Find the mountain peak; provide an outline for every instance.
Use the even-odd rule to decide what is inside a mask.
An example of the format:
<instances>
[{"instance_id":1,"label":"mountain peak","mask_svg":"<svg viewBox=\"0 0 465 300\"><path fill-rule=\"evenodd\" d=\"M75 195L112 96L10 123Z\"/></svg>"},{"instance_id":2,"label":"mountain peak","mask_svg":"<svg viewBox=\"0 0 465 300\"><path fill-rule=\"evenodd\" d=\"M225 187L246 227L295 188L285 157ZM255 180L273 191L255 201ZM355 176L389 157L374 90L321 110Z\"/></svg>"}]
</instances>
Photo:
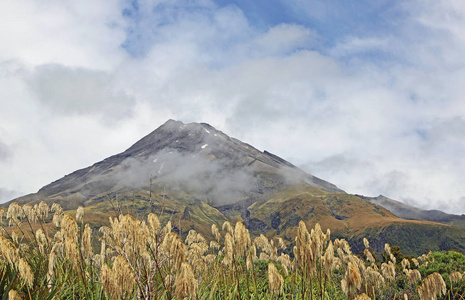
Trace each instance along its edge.
<instances>
[{"instance_id":1,"label":"mountain peak","mask_svg":"<svg viewBox=\"0 0 465 300\"><path fill-rule=\"evenodd\" d=\"M334 185L304 172L285 160L267 151L262 152L251 146L227 135L206 123L185 123L171 119L147 135L123 152L110 157L87 168L76 171L40 189L38 194L44 197L56 196L68 198L76 194L79 198L90 199L106 192L124 192L148 188L149 182L160 187L170 187L190 193L200 194L214 202L233 203L246 198L255 198L271 191L276 191L289 184L303 183L330 192L343 192Z\"/></svg>"}]
</instances>

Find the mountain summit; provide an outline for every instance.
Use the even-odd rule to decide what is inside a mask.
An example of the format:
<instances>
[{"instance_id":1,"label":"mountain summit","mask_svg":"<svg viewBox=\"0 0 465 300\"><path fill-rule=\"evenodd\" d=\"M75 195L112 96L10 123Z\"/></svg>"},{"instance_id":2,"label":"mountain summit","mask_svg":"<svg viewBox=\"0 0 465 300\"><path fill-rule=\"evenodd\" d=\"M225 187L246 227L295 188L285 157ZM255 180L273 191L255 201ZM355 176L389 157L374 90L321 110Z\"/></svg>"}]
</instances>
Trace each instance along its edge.
<instances>
[{"instance_id":1,"label":"mountain summit","mask_svg":"<svg viewBox=\"0 0 465 300\"><path fill-rule=\"evenodd\" d=\"M137 142L124 152L110 157L87 168L76 171L40 189L38 194L43 197L50 197L88 199L109 191L118 192L127 192L135 189L148 188L149 184L161 187L168 186L184 190L188 192L204 193L208 201L214 203L233 203L255 195L278 189L289 183L303 183L330 192L344 192L332 184L306 173L283 159L266 151L262 152L249 145L231 137L205 123L193 123L185 124L179 121L170 120Z\"/></svg>"}]
</instances>

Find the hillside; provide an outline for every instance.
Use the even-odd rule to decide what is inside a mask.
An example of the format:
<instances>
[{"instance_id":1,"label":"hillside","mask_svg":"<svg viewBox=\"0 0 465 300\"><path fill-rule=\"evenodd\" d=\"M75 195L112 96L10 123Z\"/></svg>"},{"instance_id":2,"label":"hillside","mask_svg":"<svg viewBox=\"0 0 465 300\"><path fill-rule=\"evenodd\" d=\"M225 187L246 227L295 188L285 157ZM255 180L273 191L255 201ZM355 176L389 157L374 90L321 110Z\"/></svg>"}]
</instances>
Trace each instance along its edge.
<instances>
[{"instance_id":1,"label":"hillside","mask_svg":"<svg viewBox=\"0 0 465 300\"><path fill-rule=\"evenodd\" d=\"M450 225L457 226L465 227L465 215L456 215L445 213L441 211L437 210L423 210L419 208L388 198L382 195L375 197L368 197L357 195L364 199L381 206L387 209L399 217L404 219L413 220L421 220L441 223Z\"/></svg>"}]
</instances>

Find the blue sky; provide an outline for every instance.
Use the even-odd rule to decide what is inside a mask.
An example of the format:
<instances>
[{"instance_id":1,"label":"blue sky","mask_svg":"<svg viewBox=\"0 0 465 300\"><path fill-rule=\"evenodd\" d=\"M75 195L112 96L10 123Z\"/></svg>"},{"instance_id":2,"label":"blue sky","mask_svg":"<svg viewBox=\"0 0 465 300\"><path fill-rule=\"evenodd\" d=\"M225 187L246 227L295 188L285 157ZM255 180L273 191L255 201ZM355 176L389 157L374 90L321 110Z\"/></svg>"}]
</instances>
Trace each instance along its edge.
<instances>
[{"instance_id":1,"label":"blue sky","mask_svg":"<svg viewBox=\"0 0 465 300\"><path fill-rule=\"evenodd\" d=\"M170 118L188 122L206 122L232 136L280 156L351 193L375 196L380 194L425 208L441 209L450 212L465 213L465 186L462 174L465 167L465 103L461 97L465 92L465 8L459 0L353 1L279 1L167 0L109 1L99 0L63 1L5 0L0 5L1 46L0 54L0 201L36 191L41 187L71 172L122 151Z\"/></svg>"}]
</instances>

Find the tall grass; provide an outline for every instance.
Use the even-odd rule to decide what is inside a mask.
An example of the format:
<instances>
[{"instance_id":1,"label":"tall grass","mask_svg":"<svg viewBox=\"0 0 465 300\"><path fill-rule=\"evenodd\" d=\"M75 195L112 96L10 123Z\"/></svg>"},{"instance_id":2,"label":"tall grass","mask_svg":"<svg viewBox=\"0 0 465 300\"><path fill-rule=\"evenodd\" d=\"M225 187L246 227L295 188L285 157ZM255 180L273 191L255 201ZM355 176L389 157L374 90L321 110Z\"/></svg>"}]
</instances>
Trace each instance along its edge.
<instances>
[{"instance_id":1,"label":"tall grass","mask_svg":"<svg viewBox=\"0 0 465 300\"><path fill-rule=\"evenodd\" d=\"M92 228L85 222L84 210L81 206L74 217L64 212L57 203L49 207L44 201L34 206L12 203L7 210L0 209L1 234L0 239L0 295L5 299L299 299L436 299L444 296L448 299L463 299L464 276L459 265L447 274L448 284L438 270L428 273L428 264L434 265L434 257L430 254L417 258L398 260L387 243L383 254L373 253L368 240L364 239L365 251L359 254L352 253L349 243L343 239L331 240L330 229L323 230L318 223L309 230L304 222L300 221L297 234L292 245L280 238L261 235L252 239L242 222L211 225L213 240L208 241L199 233L191 229L183 240L172 229L171 223L161 224L158 216L152 212L143 219L138 219L128 214L110 218L108 227ZM425 275L423 281L419 268ZM294 251L286 253L292 246Z\"/></svg>"}]
</instances>

